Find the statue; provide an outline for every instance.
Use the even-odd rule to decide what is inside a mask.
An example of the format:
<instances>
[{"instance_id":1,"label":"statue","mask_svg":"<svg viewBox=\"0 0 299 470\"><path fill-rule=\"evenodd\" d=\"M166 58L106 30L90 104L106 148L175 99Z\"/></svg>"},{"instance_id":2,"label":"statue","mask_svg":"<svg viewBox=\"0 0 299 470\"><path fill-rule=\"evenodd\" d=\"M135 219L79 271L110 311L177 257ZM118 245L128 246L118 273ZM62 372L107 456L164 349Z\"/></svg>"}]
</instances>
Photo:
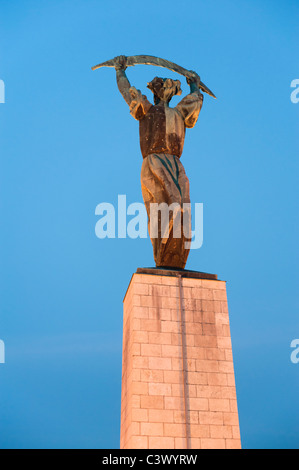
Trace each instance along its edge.
<instances>
[{"instance_id":1,"label":"statue","mask_svg":"<svg viewBox=\"0 0 299 470\"><path fill-rule=\"evenodd\" d=\"M93 70L102 66L115 66L118 89L129 106L131 115L139 122L140 144L143 161L141 171L141 186L144 203L148 214L148 227L153 249L154 258L157 267L174 268L184 269L190 251L191 233L191 224L189 182L180 159L183 149L186 128L193 128L197 121L203 102L203 96L200 89L215 97L211 91L200 80L198 75L166 60L150 56L120 56L92 68ZM173 109L169 105L171 98L182 93L180 80L156 77L146 85L154 94L154 105L149 102L146 96L130 84L125 72L127 66L137 63L150 64L166 67L184 75L190 87L190 94L186 95ZM162 207L163 204L168 206L167 216L170 218L166 228L161 219L161 211L152 212L151 207Z\"/></svg>"}]
</instances>

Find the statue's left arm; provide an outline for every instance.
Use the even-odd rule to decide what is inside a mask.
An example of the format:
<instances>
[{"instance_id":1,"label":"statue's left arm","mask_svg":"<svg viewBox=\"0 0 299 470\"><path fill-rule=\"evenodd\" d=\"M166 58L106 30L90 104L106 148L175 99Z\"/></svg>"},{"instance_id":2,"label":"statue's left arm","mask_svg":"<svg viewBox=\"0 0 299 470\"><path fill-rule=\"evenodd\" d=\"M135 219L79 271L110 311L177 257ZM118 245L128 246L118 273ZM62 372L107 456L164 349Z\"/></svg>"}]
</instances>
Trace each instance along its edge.
<instances>
[{"instance_id":1,"label":"statue's left arm","mask_svg":"<svg viewBox=\"0 0 299 470\"><path fill-rule=\"evenodd\" d=\"M190 128L194 127L196 123L203 104L203 95L200 90L199 85L200 81L200 77L194 72L190 71L190 76L186 77L187 82L190 87L190 93L181 100L176 107L182 116L186 127Z\"/></svg>"}]
</instances>

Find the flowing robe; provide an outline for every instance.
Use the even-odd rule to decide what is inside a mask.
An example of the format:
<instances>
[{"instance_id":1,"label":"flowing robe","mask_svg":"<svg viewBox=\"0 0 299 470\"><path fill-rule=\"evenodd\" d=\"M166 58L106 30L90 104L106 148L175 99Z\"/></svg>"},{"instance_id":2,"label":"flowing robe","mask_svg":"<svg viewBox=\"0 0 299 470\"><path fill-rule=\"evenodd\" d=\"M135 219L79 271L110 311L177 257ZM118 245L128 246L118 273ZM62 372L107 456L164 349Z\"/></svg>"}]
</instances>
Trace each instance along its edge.
<instances>
[{"instance_id":1,"label":"flowing robe","mask_svg":"<svg viewBox=\"0 0 299 470\"><path fill-rule=\"evenodd\" d=\"M132 87L135 96L130 105L130 113L139 122L140 144L143 161L141 172L141 185L143 198L149 219L148 227L153 249L156 266L173 267L183 269L186 264L190 248L191 234L191 218L189 182L180 159L183 149L186 128L191 128L195 125L202 106L203 98L202 94L196 91L183 98L174 108L170 108L165 102L160 101L158 105L152 105L140 91ZM169 213L169 225L165 227L161 219L161 211L155 212L150 209L165 202L171 209Z\"/></svg>"}]
</instances>

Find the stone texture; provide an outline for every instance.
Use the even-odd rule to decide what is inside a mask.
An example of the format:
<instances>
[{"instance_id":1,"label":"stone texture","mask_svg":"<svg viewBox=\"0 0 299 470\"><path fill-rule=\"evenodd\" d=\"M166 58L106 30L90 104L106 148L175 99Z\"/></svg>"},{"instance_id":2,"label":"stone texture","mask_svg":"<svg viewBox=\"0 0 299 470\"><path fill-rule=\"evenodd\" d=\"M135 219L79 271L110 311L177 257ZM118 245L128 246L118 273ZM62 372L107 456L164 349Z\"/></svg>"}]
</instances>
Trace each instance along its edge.
<instances>
[{"instance_id":1,"label":"stone texture","mask_svg":"<svg viewBox=\"0 0 299 470\"><path fill-rule=\"evenodd\" d=\"M233 363L225 282L214 279L181 278L182 289L179 288L179 279L173 275L137 273L133 275L124 300L121 417L121 431L120 448L125 449L187 449L213 449L218 448L237 449L241 447ZM180 290L182 294L182 313L180 309Z\"/></svg>"}]
</instances>

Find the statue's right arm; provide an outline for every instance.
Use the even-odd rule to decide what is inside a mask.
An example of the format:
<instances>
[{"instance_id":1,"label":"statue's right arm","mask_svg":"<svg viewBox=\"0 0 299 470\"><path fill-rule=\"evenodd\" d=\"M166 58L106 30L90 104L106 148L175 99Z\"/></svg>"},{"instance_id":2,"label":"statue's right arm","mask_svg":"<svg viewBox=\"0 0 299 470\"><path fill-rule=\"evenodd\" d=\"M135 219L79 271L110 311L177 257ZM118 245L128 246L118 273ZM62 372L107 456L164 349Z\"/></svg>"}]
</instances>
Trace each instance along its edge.
<instances>
[{"instance_id":1,"label":"statue's right arm","mask_svg":"<svg viewBox=\"0 0 299 470\"><path fill-rule=\"evenodd\" d=\"M127 103L129 106L131 103L132 98L129 91L131 87L130 83L127 77L124 69L117 69L116 71L117 85L120 92Z\"/></svg>"},{"instance_id":2,"label":"statue's right arm","mask_svg":"<svg viewBox=\"0 0 299 470\"><path fill-rule=\"evenodd\" d=\"M121 55L115 58L115 65L117 82L118 88L128 105L130 105L132 100L131 95L129 91L131 86L125 72L126 68L126 60L127 60L126 56Z\"/></svg>"},{"instance_id":3,"label":"statue's right arm","mask_svg":"<svg viewBox=\"0 0 299 470\"><path fill-rule=\"evenodd\" d=\"M141 94L140 90L136 90L136 88L131 86L125 72L126 68L126 56L119 56L115 58L115 65L117 82L118 88L120 92L129 106L131 115L137 120L141 120L152 106L145 96Z\"/></svg>"}]
</instances>

